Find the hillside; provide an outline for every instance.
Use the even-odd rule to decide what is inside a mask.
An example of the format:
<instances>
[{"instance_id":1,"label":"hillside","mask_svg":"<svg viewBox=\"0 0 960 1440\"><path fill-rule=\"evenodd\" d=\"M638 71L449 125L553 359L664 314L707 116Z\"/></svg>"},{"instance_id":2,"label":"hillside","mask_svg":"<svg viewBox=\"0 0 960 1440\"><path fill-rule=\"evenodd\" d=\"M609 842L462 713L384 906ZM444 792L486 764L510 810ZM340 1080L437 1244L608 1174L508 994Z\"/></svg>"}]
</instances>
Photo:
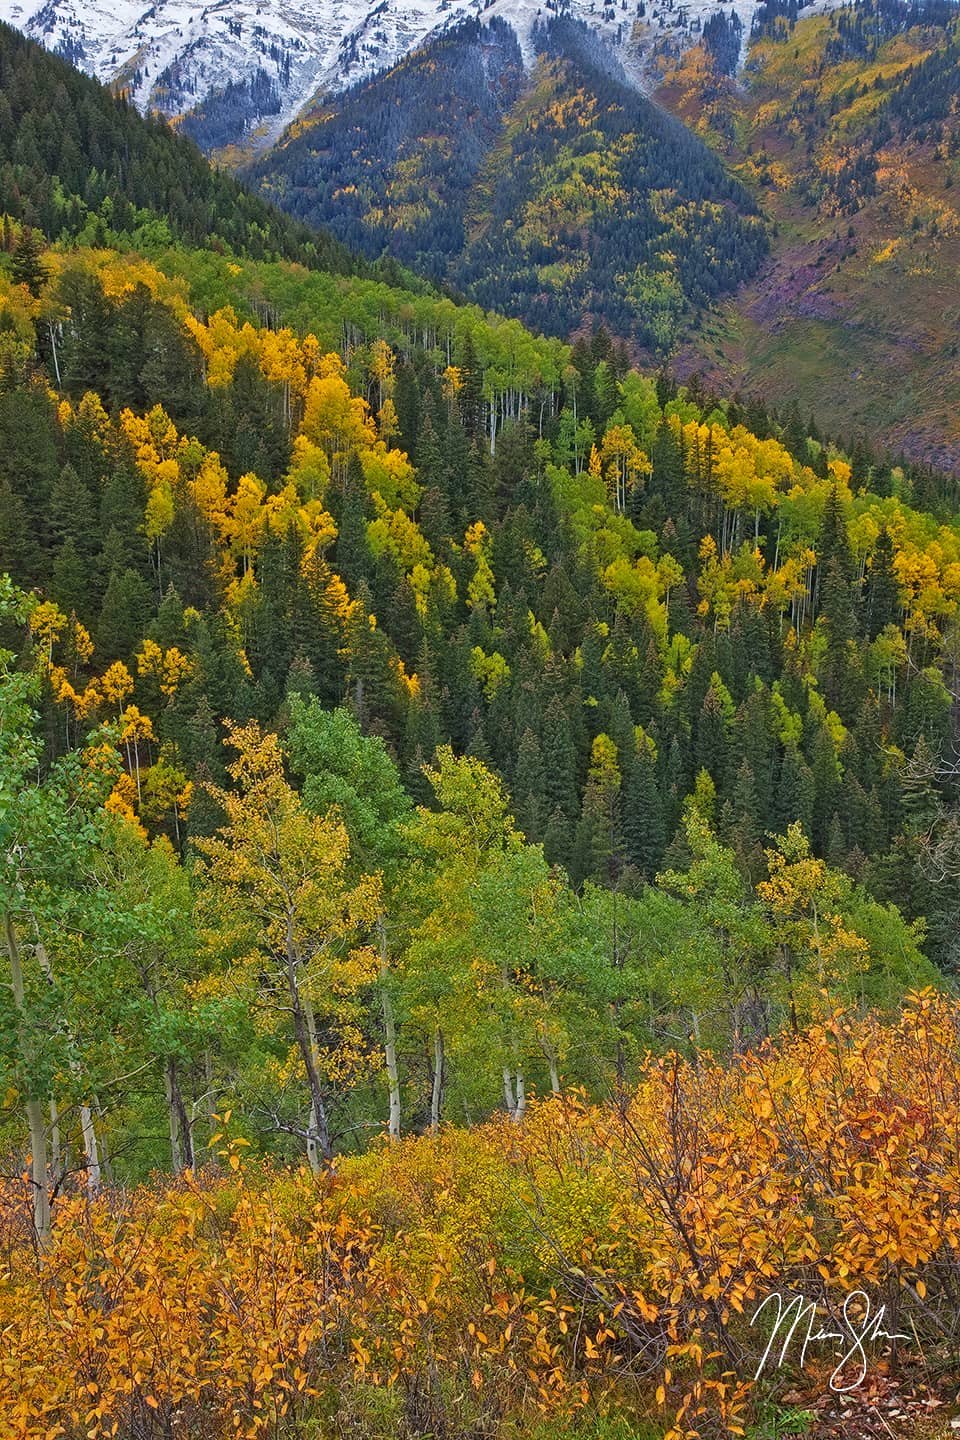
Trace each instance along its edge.
<instances>
[{"instance_id":1,"label":"hillside","mask_svg":"<svg viewBox=\"0 0 960 1440\"><path fill-rule=\"evenodd\" d=\"M747 193L698 140L639 95L613 57L579 24L554 18L533 33L539 61L527 82L516 43L505 26L466 25L386 74L305 115L280 144L249 171L253 184L299 219L323 225L368 256L392 255L451 284L486 307L508 310L539 330L566 337L583 324L602 319L617 335L657 354L668 353L681 329L704 306L756 273L767 246L766 234Z\"/></svg>"},{"instance_id":2,"label":"hillside","mask_svg":"<svg viewBox=\"0 0 960 1440\"><path fill-rule=\"evenodd\" d=\"M237 250L257 257L280 256L348 273L356 268L352 256L332 239L290 221L225 174L212 170L192 144L175 136L164 123L145 119L98 84L0 23L0 211L42 231L51 238L76 238L95 245L118 233L144 244L175 241Z\"/></svg>"},{"instance_id":3,"label":"hillside","mask_svg":"<svg viewBox=\"0 0 960 1440\"><path fill-rule=\"evenodd\" d=\"M837 434L859 435L954 470L960 462L960 363L957 359L955 281L960 254L956 194L958 135L956 115L957 47L954 6L893 6L794 20L778 13L752 47L742 87L718 77L699 49L667 77L657 96L705 138L755 196L775 236L770 264L695 337L679 357L681 374L697 367L722 382L810 412Z\"/></svg>"}]
</instances>

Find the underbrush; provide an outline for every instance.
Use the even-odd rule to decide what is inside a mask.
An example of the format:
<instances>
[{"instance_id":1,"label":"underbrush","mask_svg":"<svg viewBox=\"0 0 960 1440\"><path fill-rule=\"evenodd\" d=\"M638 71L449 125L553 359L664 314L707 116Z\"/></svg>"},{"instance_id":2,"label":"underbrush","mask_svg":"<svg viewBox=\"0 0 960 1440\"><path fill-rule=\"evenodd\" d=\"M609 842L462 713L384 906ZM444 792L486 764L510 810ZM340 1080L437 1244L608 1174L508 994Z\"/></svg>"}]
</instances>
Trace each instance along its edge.
<instances>
[{"instance_id":1,"label":"underbrush","mask_svg":"<svg viewBox=\"0 0 960 1440\"><path fill-rule=\"evenodd\" d=\"M636 1093L618 1105L596 1105L575 1094L538 1103L521 1126L506 1118L478 1128L413 1139L342 1164L323 1179L243 1165L241 1144L226 1137L215 1168L135 1191L60 1200L50 1248L38 1254L24 1225L24 1186L8 1182L0 1204L0 1433L29 1440L248 1436L433 1440L550 1440L561 1434L587 1440L801 1434L810 1417L801 1394L831 1394L837 1345L776 1345L759 1391L752 1383L770 1336L772 1310L756 1321L756 1308L775 1291L819 1303L818 1327L852 1326L869 1329L863 1306L884 1307L881 1332L848 1361L840 1380L876 1385L871 1405L887 1404L899 1368L923 1362L927 1375L955 1376L960 1260L960 1005L927 992L909 999L897 1023L835 1014L793 1038L723 1064L708 1056L652 1060ZM933 1386L913 1387L936 1419Z\"/></svg>"}]
</instances>

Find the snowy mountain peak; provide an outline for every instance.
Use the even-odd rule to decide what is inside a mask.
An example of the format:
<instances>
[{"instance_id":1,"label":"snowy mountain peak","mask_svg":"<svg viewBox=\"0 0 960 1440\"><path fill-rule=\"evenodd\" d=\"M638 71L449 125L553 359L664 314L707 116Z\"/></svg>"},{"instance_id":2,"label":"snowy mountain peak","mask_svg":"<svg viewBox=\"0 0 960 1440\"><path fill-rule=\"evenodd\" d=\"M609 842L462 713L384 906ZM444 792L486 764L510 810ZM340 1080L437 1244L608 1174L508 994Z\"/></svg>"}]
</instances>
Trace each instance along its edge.
<instances>
[{"instance_id":1,"label":"snowy mountain peak","mask_svg":"<svg viewBox=\"0 0 960 1440\"><path fill-rule=\"evenodd\" d=\"M656 46L679 47L697 38L706 19L721 9L736 11L747 35L758 0L738 0L724 6L717 0L469 0L220 0L115 0L108 7L99 0L0 0L0 17L101 80L126 86L138 108L157 110L172 118L189 115L199 107L216 109L217 147L231 143L258 150L271 142L314 96L340 90L393 64L428 39L469 18L503 18L516 31L526 63L533 60L531 37L536 22L562 12L585 22L618 52L626 70L640 79L646 58Z\"/></svg>"}]
</instances>

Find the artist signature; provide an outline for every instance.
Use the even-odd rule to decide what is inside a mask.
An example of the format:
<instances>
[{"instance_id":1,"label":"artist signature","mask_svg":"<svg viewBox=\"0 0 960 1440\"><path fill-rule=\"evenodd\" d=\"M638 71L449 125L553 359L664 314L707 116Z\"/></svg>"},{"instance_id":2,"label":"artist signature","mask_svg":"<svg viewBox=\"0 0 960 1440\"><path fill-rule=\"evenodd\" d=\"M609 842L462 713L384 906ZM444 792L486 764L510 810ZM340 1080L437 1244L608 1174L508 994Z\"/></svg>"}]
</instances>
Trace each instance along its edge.
<instances>
[{"instance_id":1,"label":"artist signature","mask_svg":"<svg viewBox=\"0 0 960 1440\"><path fill-rule=\"evenodd\" d=\"M837 1341L846 1348L830 1377L829 1388L839 1394L855 1389L865 1380L868 1370L867 1346L882 1340L907 1340L908 1336L899 1332L890 1332L885 1326L886 1305L873 1310L869 1296L862 1289L847 1294L835 1323L841 1328L829 1329L818 1326L817 1303L797 1294L787 1301L780 1292L772 1292L757 1308L750 1323L754 1325L767 1307L775 1307L775 1323L754 1378L759 1379L780 1342L779 1358L773 1361L773 1368L780 1369L786 1362L790 1348L796 1340L800 1345L799 1360L802 1369L811 1346Z\"/></svg>"}]
</instances>

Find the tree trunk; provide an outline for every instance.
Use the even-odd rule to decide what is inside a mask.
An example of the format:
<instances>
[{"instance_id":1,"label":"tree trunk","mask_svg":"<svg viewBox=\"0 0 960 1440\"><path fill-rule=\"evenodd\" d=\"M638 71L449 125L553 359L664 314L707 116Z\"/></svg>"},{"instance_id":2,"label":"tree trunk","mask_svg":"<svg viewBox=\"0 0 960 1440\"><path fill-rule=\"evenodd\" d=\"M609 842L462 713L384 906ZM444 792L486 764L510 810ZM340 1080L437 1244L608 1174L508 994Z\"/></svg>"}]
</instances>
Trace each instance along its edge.
<instances>
[{"instance_id":1,"label":"tree trunk","mask_svg":"<svg viewBox=\"0 0 960 1440\"><path fill-rule=\"evenodd\" d=\"M512 1118L516 1116L517 1105L513 1091L513 1078L509 1067L504 1064L502 1072L504 1101L508 1112Z\"/></svg>"},{"instance_id":2,"label":"tree trunk","mask_svg":"<svg viewBox=\"0 0 960 1440\"><path fill-rule=\"evenodd\" d=\"M434 1041L433 1079L431 1101L431 1132L435 1134L439 1128L442 1105L444 1078L444 1044L441 1029L435 1030Z\"/></svg>"},{"instance_id":3,"label":"tree trunk","mask_svg":"<svg viewBox=\"0 0 960 1440\"><path fill-rule=\"evenodd\" d=\"M33 1219L37 1241L40 1246L45 1246L49 1243L51 1232L51 1216L47 1177L47 1139L41 1102L37 1099L27 1099L26 1105L31 1151L31 1181L33 1192Z\"/></svg>"},{"instance_id":4,"label":"tree trunk","mask_svg":"<svg viewBox=\"0 0 960 1440\"><path fill-rule=\"evenodd\" d=\"M61 1142L58 1105L55 1096L51 1095L49 1107L50 1111L50 1139L51 1165L54 1176L59 1176L61 1169Z\"/></svg>"},{"instance_id":5,"label":"tree trunk","mask_svg":"<svg viewBox=\"0 0 960 1440\"><path fill-rule=\"evenodd\" d=\"M389 1110L388 1133L391 1142L399 1139L401 1128L401 1101L398 1068L395 1019L389 987L389 967L385 919L381 916L378 921L380 941L380 989L384 1031L384 1045L385 1065L389 1090Z\"/></svg>"},{"instance_id":6,"label":"tree trunk","mask_svg":"<svg viewBox=\"0 0 960 1440\"><path fill-rule=\"evenodd\" d=\"M25 1105L31 1152L31 1180L33 1192L33 1222L38 1245L45 1246L49 1242L51 1230L50 1205L47 1174L47 1135L42 1104L39 1098L26 1098ZM24 982L18 941L12 915L8 911L4 917L5 940L10 962L14 1004L21 1022L20 1051L30 1083L29 1074L33 1058L33 1049L26 1031L26 1010Z\"/></svg>"},{"instance_id":7,"label":"tree trunk","mask_svg":"<svg viewBox=\"0 0 960 1440\"><path fill-rule=\"evenodd\" d=\"M559 1095L560 1091L560 1081L557 1055L553 1044L542 1034L540 1040L540 1046L549 1067L551 1090L552 1094Z\"/></svg>"},{"instance_id":8,"label":"tree trunk","mask_svg":"<svg viewBox=\"0 0 960 1440\"><path fill-rule=\"evenodd\" d=\"M177 1076L175 1061L170 1057L165 1063L164 1074L168 1111L171 1142L171 1156L174 1173L179 1174L183 1169L193 1168L194 1162L191 1127Z\"/></svg>"},{"instance_id":9,"label":"tree trunk","mask_svg":"<svg viewBox=\"0 0 960 1440\"><path fill-rule=\"evenodd\" d=\"M81 1131L86 1159L86 1184L89 1198L95 1198L101 1187L101 1169L98 1144L91 1108L88 1103L84 1102L80 1106Z\"/></svg>"},{"instance_id":10,"label":"tree trunk","mask_svg":"<svg viewBox=\"0 0 960 1440\"><path fill-rule=\"evenodd\" d=\"M87 1100L80 1104L80 1116L81 1132L86 1163L86 1182L89 1196L93 1198L98 1194L101 1186L101 1169L98 1145L91 1107ZM53 968L44 944L38 935L36 946L36 954L43 974L50 985L54 985ZM75 1056L71 1053L70 1064L71 1073L75 1076L80 1075L80 1066Z\"/></svg>"},{"instance_id":11,"label":"tree trunk","mask_svg":"<svg viewBox=\"0 0 960 1440\"><path fill-rule=\"evenodd\" d=\"M306 1072L311 1104L310 1133L308 1139L307 1152L312 1168L319 1170L321 1163L333 1158L326 1109L315 1057L315 1037L312 1033L312 1015L309 1023L300 992L297 974L298 959L293 938L292 917L288 916L286 956L288 989L291 1003L295 1036ZM315 1142L315 1151L311 1154L311 1142Z\"/></svg>"},{"instance_id":12,"label":"tree trunk","mask_svg":"<svg viewBox=\"0 0 960 1440\"><path fill-rule=\"evenodd\" d=\"M104 1182L111 1187L114 1182L114 1178L111 1161L104 1133L105 1114L96 1092L92 1096L92 1107L100 1124L101 1128L99 1141L100 1165Z\"/></svg>"},{"instance_id":13,"label":"tree trunk","mask_svg":"<svg viewBox=\"0 0 960 1440\"><path fill-rule=\"evenodd\" d=\"M217 1106L214 1082L213 1062L211 1051L207 1048L204 1052L204 1074L205 1094L203 1098L205 1104L208 1135L208 1140L216 1133L217 1123L215 1116ZM213 1151L209 1151L210 1163L216 1164Z\"/></svg>"},{"instance_id":14,"label":"tree trunk","mask_svg":"<svg viewBox=\"0 0 960 1440\"><path fill-rule=\"evenodd\" d=\"M515 1121L519 1123L524 1117L527 1102L526 1097L525 1078L522 1069L518 1068L516 1072L516 1105L513 1117Z\"/></svg>"}]
</instances>

